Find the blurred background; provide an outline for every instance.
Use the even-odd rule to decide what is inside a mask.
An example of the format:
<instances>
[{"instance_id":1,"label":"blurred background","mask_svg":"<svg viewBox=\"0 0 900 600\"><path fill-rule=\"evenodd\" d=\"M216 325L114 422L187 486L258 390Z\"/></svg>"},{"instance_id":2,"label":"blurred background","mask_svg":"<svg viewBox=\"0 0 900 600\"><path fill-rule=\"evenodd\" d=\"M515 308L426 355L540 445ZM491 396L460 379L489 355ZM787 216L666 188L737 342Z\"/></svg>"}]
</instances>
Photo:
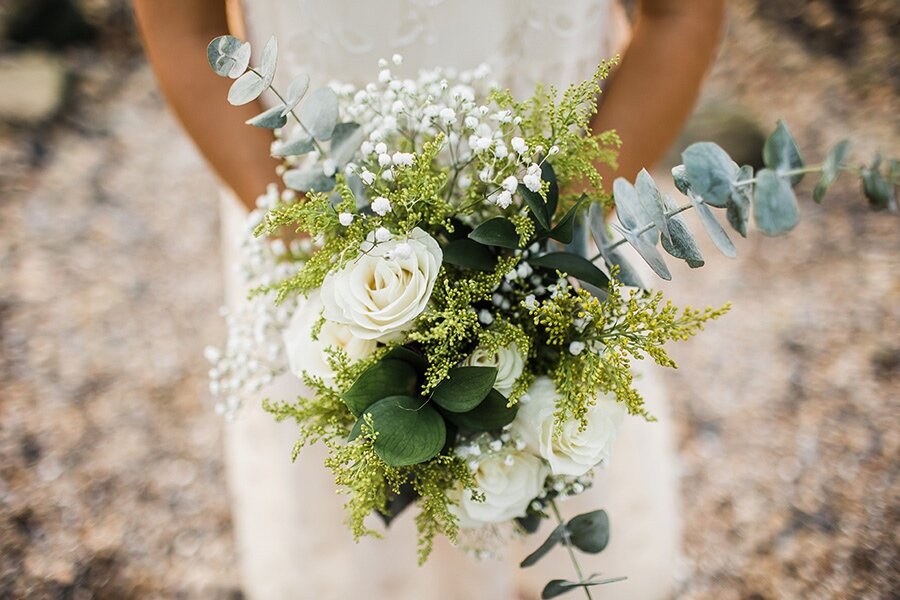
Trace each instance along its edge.
<instances>
[{"instance_id":1,"label":"blurred background","mask_svg":"<svg viewBox=\"0 0 900 600\"><path fill-rule=\"evenodd\" d=\"M203 346L221 341L225 326L216 312L222 297L216 182L166 110L141 52L127 1L119 0L0 0L0 512L0 598L241 598L219 445L222 427L208 397ZM812 182L803 182L801 226L786 238L770 239L757 233L737 241L739 258L729 262L706 245L707 267L696 272L678 268L664 289L678 302L702 306L733 301L734 310L695 340L671 348L682 368L668 373L683 469L681 482L686 535L684 563L676 565L683 598L763 600L781 598L897 598L900 593L900 219L872 213L848 176L820 207L810 200ZM868 162L875 151L900 156L900 3L895 0L732 0L726 39L695 115L668 161L674 163L682 146L699 138L717 140L740 162L758 162L760 145L778 117L788 120L809 162L817 162L837 139L851 137L853 161Z\"/></svg>"}]
</instances>

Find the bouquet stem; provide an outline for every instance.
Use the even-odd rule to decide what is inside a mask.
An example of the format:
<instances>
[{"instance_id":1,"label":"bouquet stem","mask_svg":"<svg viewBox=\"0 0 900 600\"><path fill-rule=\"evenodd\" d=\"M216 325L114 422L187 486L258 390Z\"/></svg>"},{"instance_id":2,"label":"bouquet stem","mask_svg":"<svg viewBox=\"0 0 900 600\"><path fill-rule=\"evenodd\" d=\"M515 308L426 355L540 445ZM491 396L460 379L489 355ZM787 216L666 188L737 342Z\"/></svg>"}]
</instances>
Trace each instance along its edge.
<instances>
[{"instance_id":1,"label":"bouquet stem","mask_svg":"<svg viewBox=\"0 0 900 600\"><path fill-rule=\"evenodd\" d=\"M562 542L566 548L578 578L578 582L581 583L585 581L584 576L576 555L572 546L568 532L567 531L562 540ZM550 505L559 525L563 525L565 522L559 510L555 500L551 500ZM592 600L592 596L588 587L582 587L588 600Z\"/></svg>"}]
</instances>

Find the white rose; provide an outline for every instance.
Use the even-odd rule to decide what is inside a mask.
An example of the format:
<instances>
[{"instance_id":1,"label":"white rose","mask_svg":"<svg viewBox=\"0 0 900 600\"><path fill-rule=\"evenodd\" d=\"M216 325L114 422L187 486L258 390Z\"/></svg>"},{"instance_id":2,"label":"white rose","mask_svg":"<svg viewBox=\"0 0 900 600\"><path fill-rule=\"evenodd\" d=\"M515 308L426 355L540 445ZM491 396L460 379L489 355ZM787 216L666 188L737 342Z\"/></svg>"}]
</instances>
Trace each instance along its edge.
<instances>
[{"instance_id":1,"label":"white rose","mask_svg":"<svg viewBox=\"0 0 900 600\"><path fill-rule=\"evenodd\" d=\"M361 254L339 271L330 273L324 279L321 290L325 319L348 326L355 337L384 342L399 339L404 331L410 329L415 318L425 310L442 262L442 252L436 241L419 227L411 231L406 239L396 239L375 245L371 239L364 242ZM404 251L399 256L394 252L399 244L405 244Z\"/></svg>"},{"instance_id":2,"label":"white rose","mask_svg":"<svg viewBox=\"0 0 900 600\"><path fill-rule=\"evenodd\" d=\"M376 349L377 341L359 338L345 325L326 320L319 331L318 339L312 339L312 332L320 317L323 307L319 292L315 291L310 293L308 298L298 306L282 335L286 350L290 371L298 377L302 377L304 371L312 375L321 377L327 381L332 381L335 375L328 362L327 347L337 347L343 349L351 361L359 360L368 356Z\"/></svg>"},{"instance_id":3,"label":"white rose","mask_svg":"<svg viewBox=\"0 0 900 600\"><path fill-rule=\"evenodd\" d=\"M454 508L461 527L470 528L478 527L486 523L499 523L524 516L530 503L541 494L549 470L545 462L534 455L522 452L509 451L483 455L474 470L474 475L479 491L484 494L484 501L480 502L473 499L471 490L460 490L458 498L459 504Z\"/></svg>"},{"instance_id":4,"label":"white rose","mask_svg":"<svg viewBox=\"0 0 900 600\"><path fill-rule=\"evenodd\" d=\"M513 427L529 449L546 459L554 475L580 476L599 464L608 460L626 411L624 405L611 397L599 397L596 404L587 413L587 427L581 432L579 420L571 419L563 424L559 436L554 433L554 413L558 396L553 382L548 377L538 377L519 402L519 408Z\"/></svg>"},{"instance_id":5,"label":"white rose","mask_svg":"<svg viewBox=\"0 0 900 600\"><path fill-rule=\"evenodd\" d=\"M465 366L495 367L499 370L493 388L505 396L509 396L524 368L524 360L515 343L512 343L504 347L500 348L495 352L491 352L482 347L477 347L470 356L463 361Z\"/></svg>"}]
</instances>

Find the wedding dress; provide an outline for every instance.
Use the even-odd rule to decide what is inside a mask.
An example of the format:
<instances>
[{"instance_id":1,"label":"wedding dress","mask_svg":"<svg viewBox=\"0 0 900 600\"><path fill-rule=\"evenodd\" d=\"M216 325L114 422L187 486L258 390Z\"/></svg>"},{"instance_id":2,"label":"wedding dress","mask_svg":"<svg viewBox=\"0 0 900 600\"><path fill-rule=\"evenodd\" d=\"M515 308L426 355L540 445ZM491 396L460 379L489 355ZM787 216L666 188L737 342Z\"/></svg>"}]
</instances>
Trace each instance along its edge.
<instances>
[{"instance_id":1,"label":"wedding dress","mask_svg":"<svg viewBox=\"0 0 900 600\"><path fill-rule=\"evenodd\" d=\"M289 457L297 429L289 422L278 424L254 402L246 402L234 423L227 424L225 439L228 479L233 501L234 526L244 592L251 599L463 600L537 598L547 580L575 577L566 552L559 548L528 569L519 569L518 562L541 543L553 526L546 522L539 533L509 545L502 558L477 560L440 539L426 566L416 567L415 530L410 510L395 521L382 539L365 539L356 544L343 523L343 497L338 495L320 448L306 448L294 464ZM418 69L437 66L471 68L487 62L497 80L519 94L528 93L538 81L561 86L589 77L600 60L616 53L627 27L612 0L369 0L245 0L243 6L248 36L258 50L272 34L279 40L279 63L276 84L282 89L300 71L309 74L314 86L337 80L360 84L377 77L379 58L401 54L405 62L395 70L413 75ZM599 508L607 509L612 525L611 544L601 555L580 557L586 573L629 576L627 581L597 588L596 597L657 600L671 596L680 535L677 501L677 467L664 394L649 369L638 383L659 421L651 424L635 417L626 420L608 469L599 473L593 489L560 505L567 516ZM239 279L230 267L237 260L243 210L234 198L224 198L223 217L228 301L231 306L245 298ZM300 393L300 382L287 375L260 393L260 398L293 399Z\"/></svg>"}]
</instances>

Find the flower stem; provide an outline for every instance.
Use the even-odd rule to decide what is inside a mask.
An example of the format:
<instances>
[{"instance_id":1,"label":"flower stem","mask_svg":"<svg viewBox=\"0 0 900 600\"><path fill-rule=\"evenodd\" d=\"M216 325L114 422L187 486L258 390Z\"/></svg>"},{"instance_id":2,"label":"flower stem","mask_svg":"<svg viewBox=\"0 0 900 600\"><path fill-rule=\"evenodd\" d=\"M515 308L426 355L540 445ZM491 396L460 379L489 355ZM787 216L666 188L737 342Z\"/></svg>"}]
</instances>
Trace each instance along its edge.
<instances>
[{"instance_id":1,"label":"flower stem","mask_svg":"<svg viewBox=\"0 0 900 600\"><path fill-rule=\"evenodd\" d=\"M568 552L572 563L578 578L578 583L584 583L585 579L570 540L569 533L566 532L562 541ZM556 503L555 500L551 500L550 505L559 525L563 525L564 521ZM588 587L583 587L586 596L588 600L592 600L592 596Z\"/></svg>"}]
</instances>

